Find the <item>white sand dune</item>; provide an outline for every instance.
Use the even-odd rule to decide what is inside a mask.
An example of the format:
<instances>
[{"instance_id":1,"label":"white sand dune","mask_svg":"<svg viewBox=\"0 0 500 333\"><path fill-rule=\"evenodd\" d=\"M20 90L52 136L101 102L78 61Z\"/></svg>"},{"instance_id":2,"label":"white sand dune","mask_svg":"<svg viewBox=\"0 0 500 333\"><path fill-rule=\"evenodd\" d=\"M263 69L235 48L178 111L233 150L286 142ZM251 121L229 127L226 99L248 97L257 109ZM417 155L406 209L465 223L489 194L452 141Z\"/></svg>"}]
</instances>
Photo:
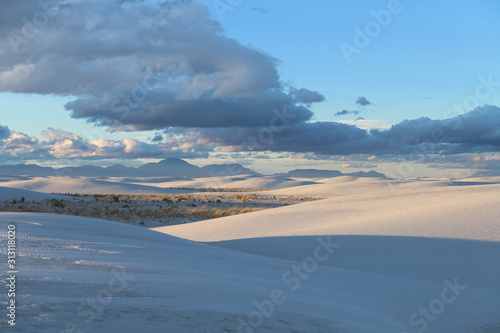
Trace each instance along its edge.
<instances>
[{"instance_id":1,"label":"white sand dune","mask_svg":"<svg viewBox=\"0 0 500 333\"><path fill-rule=\"evenodd\" d=\"M263 331L284 332L350 332L355 333L417 332L416 327L409 325L407 317L421 306L441 297L456 298L438 318L428 325L427 332L453 333L468 332L487 332L487 327L498 327L498 299L480 290L455 291L457 296L445 284L392 277L326 266L308 266L308 275L293 273L298 263L285 260L253 255L187 241L149 230L113 222L85 218L35 214L4 214L0 215L1 236L5 237L8 224L15 224L19 241L18 308L18 320L13 332L60 332L66 330L89 332L253 332ZM328 254L329 246L323 247L319 243L329 243L325 237L316 243L322 257ZM7 297L2 295L3 308ZM6 272L5 262L0 267ZM278 303L271 306L271 299ZM338 255L333 251L332 258Z\"/></svg>"},{"instance_id":2,"label":"white sand dune","mask_svg":"<svg viewBox=\"0 0 500 333\"><path fill-rule=\"evenodd\" d=\"M175 180L156 183L153 185L163 188L235 188L242 188L259 189L263 188L270 189L274 189L287 188L312 184L318 184L315 179L307 179L282 176L250 176L238 175L240 176L214 177L187 179ZM151 183L138 181L136 184L143 185L152 185Z\"/></svg>"},{"instance_id":3,"label":"white sand dune","mask_svg":"<svg viewBox=\"0 0 500 333\"><path fill-rule=\"evenodd\" d=\"M198 241L209 242L249 238L284 236L337 235L364 235L448 238L488 241L500 241L500 185L496 184L476 186L422 186L416 182L400 188L385 188L379 185L379 191L358 194L342 195L333 198L265 211L176 226L168 226L157 229L181 237Z\"/></svg>"},{"instance_id":4,"label":"white sand dune","mask_svg":"<svg viewBox=\"0 0 500 333\"><path fill-rule=\"evenodd\" d=\"M91 194L95 193L108 194L112 193L129 194L137 194L141 193L148 194L175 193L185 193L193 191L167 189L154 186L133 184L114 180L102 179L95 179L83 177L76 178L64 177L37 177L32 179L19 181L13 181L2 183L2 185L10 187L46 193L70 193Z\"/></svg>"},{"instance_id":5,"label":"white sand dune","mask_svg":"<svg viewBox=\"0 0 500 333\"><path fill-rule=\"evenodd\" d=\"M161 177L148 179L136 178L119 178L57 177L37 177L22 179L5 179L2 186L46 193L79 193L84 194L101 193L105 194L112 193L132 194L137 193L159 194L164 193L188 193L194 191L186 190L178 190L172 188L242 188L255 189L266 188L271 190L260 192L259 194L282 195L336 196L340 194L365 193L369 191L377 191L384 187L389 188L406 183L402 181L391 181L373 178L356 178L349 176L322 179L316 178L297 178L281 176L265 176L261 177L249 176L234 176L232 177L177 179L173 178L166 181Z\"/></svg>"},{"instance_id":6,"label":"white sand dune","mask_svg":"<svg viewBox=\"0 0 500 333\"><path fill-rule=\"evenodd\" d=\"M491 180L470 180L462 182L439 180L386 182L378 179L357 179L340 177L331 179L316 179L314 184L271 190L270 194L327 195L329 199L242 215L150 230L113 222L78 217L17 213L0 213L0 236L4 240L8 224L17 224L19 260L18 324L13 332L118 332L265 332L400 333L433 332L437 333L500 332L500 265L500 186ZM81 178L65 184L94 193L114 185L126 188L129 183L113 178L104 184ZM51 185L52 180L36 179L44 191L63 185L65 180ZM123 288L109 287L121 281L116 276L127 277ZM34 193L19 189L5 189L4 193ZM6 261L1 261L0 269L7 272ZM8 297L1 293L2 308Z\"/></svg>"},{"instance_id":7,"label":"white sand dune","mask_svg":"<svg viewBox=\"0 0 500 333\"><path fill-rule=\"evenodd\" d=\"M260 212L182 225L157 228L155 230L191 240L210 243L222 247L259 255L299 261L308 256L314 248L317 236L330 235L341 247L336 254L322 264L333 267L415 281L435 283L455 277L469 286L468 291L488 294L492 297L483 299L484 303L500 307L500 267L496 263L500 257L500 184L458 186L449 182L404 182L385 188L379 181L379 190L360 193L362 188L375 189L374 180L361 180L346 195L338 191L339 197ZM335 182L307 187L289 189L295 194L328 193L335 188ZM500 312L494 317L500 322Z\"/></svg>"},{"instance_id":8,"label":"white sand dune","mask_svg":"<svg viewBox=\"0 0 500 333\"><path fill-rule=\"evenodd\" d=\"M0 201L8 201L15 200L19 202L24 197L26 201L40 201L49 198L62 199L62 198L66 199L67 197L45 193L41 193L39 192L22 189L0 186Z\"/></svg>"},{"instance_id":9,"label":"white sand dune","mask_svg":"<svg viewBox=\"0 0 500 333\"><path fill-rule=\"evenodd\" d=\"M315 183L291 185L290 187L273 189L261 193L272 195L299 195L322 196L342 196L358 194L365 194L371 192L385 192L408 188L412 189L419 188L432 188L436 187L449 186L459 182L453 182L449 180L437 179L419 180L413 179L403 180L372 178L367 178L347 176L339 176L341 177L318 179L296 179L305 182L309 180L314 180ZM460 182L462 184L467 184L470 182ZM500 183L500 179L494 183ZM484 184L480 180L478 184Z\"/></svg>"}]
</instances>

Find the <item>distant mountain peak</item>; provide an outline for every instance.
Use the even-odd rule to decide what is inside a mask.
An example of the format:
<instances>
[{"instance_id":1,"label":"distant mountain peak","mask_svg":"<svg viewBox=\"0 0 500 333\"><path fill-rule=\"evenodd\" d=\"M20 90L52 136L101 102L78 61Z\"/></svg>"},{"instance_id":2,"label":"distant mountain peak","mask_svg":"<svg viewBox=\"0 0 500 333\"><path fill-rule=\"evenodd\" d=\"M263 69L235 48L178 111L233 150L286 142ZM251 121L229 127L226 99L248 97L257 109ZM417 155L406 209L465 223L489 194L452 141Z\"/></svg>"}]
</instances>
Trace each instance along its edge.
<instances>
[{"instance_id":1,"label":"distant mountain peak","mask_svg":"<svg viewBox=\"0 0 500 333\"><path fill-rule=\"evenodd\" d=\"M239 164L235 163L230 164L216 164L206 165L200 169L204 172L209 176L233 176L246 174L256 176L262 175L250 169L246 168Z\"/></svg>"},{"instance_id":2,"label":"distant mountain peak","mask_svg":"<svg viewBox=\"0 0 500 333\"><path fill-rule=\"evenodd\" d=\"M184 160L177 158L168 158L159 162L159 164L163 164L178 165L191 165L191 164Z\"/></svg>"}]
</instances>

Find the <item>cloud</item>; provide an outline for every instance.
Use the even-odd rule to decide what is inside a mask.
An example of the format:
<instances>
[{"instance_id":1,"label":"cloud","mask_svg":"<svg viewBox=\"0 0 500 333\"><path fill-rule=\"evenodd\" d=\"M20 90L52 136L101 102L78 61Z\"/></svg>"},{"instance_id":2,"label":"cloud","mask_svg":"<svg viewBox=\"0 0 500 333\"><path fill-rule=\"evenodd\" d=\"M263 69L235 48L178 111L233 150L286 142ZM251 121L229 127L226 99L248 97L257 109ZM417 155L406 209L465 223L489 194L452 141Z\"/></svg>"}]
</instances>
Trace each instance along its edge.
<instances>
[{"instance_id":1,"label":"cloud","mask_svg":"<svg viewBox=\"0 0 500 333\"><path fill-rule=\"evenodd\" d=\"M355 103L361 105L361 106L365 106L372 105L372 103L363 96L360 97L359 96Z\"/></svg>"},{"instance_id":2,"label":"cloud","mask_svg":"<svg viewBox=\"0 0 500 333\"><path fill-rule=\"evenodd\" d=\"M270 152L291 156L344 156L363 154L389 159L399 155L447 156L460 154L497 153L500 149L500 109L493 106L480 107L464 115L444 120L418 119L406 120L386 130L369 120L352 122L312 122L313 114L308 106L326 100L322 94L305 88L287 89L281 80L277 68L279 61L271 56L226 36L220 24L210 18L209 8L193 0L176 0L160 2L105 0L73 0L54 2L49 20L42 26L34 29L21 19L42 10L38 1L0 1L0 34L7 37L0 40L0 91L8 92L71 96L75 98L65 106L72 116L115 130L132 131L153 130L162 131L148 143L132 138L117 140L89 140L69 132L50 128L42 133L43 139L38 139L0 125L0 157L4 160L73 158L90 159L163 157L172 155L205 157L211 154ZM362 107L373 104L362 95L354 102ZM359 111L342 110L335 115L357 115ZM289 117L278 116L279 110L287 110Z\"/></svg>"},{"instance_id":3,"label":"cloud","mask_svg":"<svg viewBox=\"0 0 500 333\"><path fill-rule=\"evenodd\" d=\"M72 133L65 131L50 128L42 132L42 136L49 140L41 145L47 149L47 153L55 158L72 157L91 155L95 147L91 143Z\"/></svg>"},{"instance_id":4,"label":"cloud","mask_svg":"<svg viewBox=\"0 0 500 333\"><path fill-rule=\"evenodd\" d=\"M364 162L360 162L350 161L351 162L346 162L341 165L342 168L358 168L373 169L378 167L378 165Z\"/></svg>"},{"instance_id":5,"label":"cloud","mask_svg":"<svg viewBox=\"0 0 500 333\"><path fill-rule=\"evenodd\" d=\"M371 131L374 136L390 141L393 146L412 146L425 144L432 145L436 150L441 149L447 153L481 152L484 151L498 151L500 144L500 108L486 105L475 109L468 113L448 119L440 120L433 120L424 117L413 120L406 120L393 126L387 131Z\"/></svg>"},{"instance_id":6,"label":"cloud","mask_svg":"<svg viewBox=\"0 0 500 333\"><path fill-rule=\"evenodd\" d=\"M182 131L184 141L197 145L204 145L205 147L227 152L250 151L269 151L276 152L313 153L339 155L354 153L359 153L368 148L363 145L355 143L360 141L364 143L368 135L366 131L353 126L334 122L319 122L309 123L304 122L285 126L275 125L276 133L270 127L246 128L210 128L199 131L189 130Z\"/></svg>"},{"instance_id":7,"label":"cloud","mask_svg":"<svg viewBox=\"0 0 500 333\"><path fill-rule=\"evenodd\" d=\"M0 141L0 159L4 162L34 160L43 161L71 159L88 160L152 158L164 158L174 156L182 158L207 158L211 156L228 156L246 158L290 157L312 159L333 159L352 163L353 158L371 164L377 163L405 161L426 164L435 168L467 168L488 171L497 171L500 164L500 108L493 106L483 106L463 115L443 120L433 120L426 118L406 120L387 129L364 129L353 125L334 122L303 122L286 124L286 116L268 126L250 127L202 128L175 128L167 130L161 135L165 139L161 142L148 143L132 138L127 138L120 140L90 140L66 131L50 128L42 132L44 139L40 140L15 131L10 131L10 137Z\"/></svg>"},{"instance_id":8,"label":"cloud","mask_svg":"<svg viewBox=\"0 0 500 333\"><path fill-rule=\"evenodd\" d=\"M264 14L268 12L268 9L265 9L261 7L254 7L250 9L250 11L254 11L258 12L262 14Z\"/></svg>"},{"instance_id":9,"label":"cloud","mask_svg":"<svg viewBox=\"0 0 500 333\"><path fill-rule=\"evenodd\" d=\"M274 130L270 127L228 128L213 128L197 131L191 130L181 131L176 134L181 134L183 140L192 144L212 149L216 147L222 151L232 152L237 151L269 151L274 152L313 153L327 155L339 155L368 154L381 156L408 155L422 155L494 152L500 151L500 108L493 106L483 106L475 109L467 114L444 120L433 120L426 118L407 120L392 126L389 130L373 129L363 129L353 125L334 122L295 123L287 126L275 126Z\"/></svg>"},{"instance_id":10,"label":"cloud","mask_svg":"<svg viewBox=\"0 0 500 333\"><path fill-rule=\"evenodd\" d=\"M41 9L37 2L0 2L0 18L4 18L0 31L9 36L0 42L0 91L75 96L77 98L65 105L73 118L80 118L117 130L149 130L173 127L257 126L269 123L275 109L286 107L295 110L297 122L311 119L312 111L295 103L308 104L324 100L320 94L306 89L300 89L292 94L283 91L277 68L278 60L251 47L242 45L224 35L221 25L210 17L209 9L198 2L177 0L160 2L97 0L74 0L60 3L54 9L54 14L45 25L26 38L26 30L21 19L13 19L9 16L30 17Z\"/></svg>"},{"instance_id":11,"label":"cloud","mask_svg":"<svg viewBox=\"0 0 500 333\"><path fill-rule=\"evenodd\" d=\"M339 120L338 122L345 124L352 125L353 125L361 129L370 130L376 129L381 130L387 130L391 128L391 124L387 124L385 121L370 119L365 119L361 117L353 120Z\"/></svg>"},{"instance_id":12,"label":"cloud","mask_svg":"<svg viewBox=\"0 0 500 333\"><path fill-rule=\"evenodd\" d=\"M45 161L70 159L87 160L122 159L151 158L164 158L174 156L188 158L202 158L208 156L208 151L200 147L197 148L184 144L173 141L173 140L168 143L158 143L150 144L131 138L126 138L122 140L91 140L83 138L73 133L57 129L50 128L42 132L43 140L39 140L22 133L14 131L10 131L10 136L5 140L0 142L0 161L5 162L11 161L17 163L29 160Z\"/></svg>"},{"instance_id":13,"label":"cloud","mask_svg":"<svg viewBox=\"0 0 500 333\"><path fill-rule=\"evenodd\" d=\"M1 126L0 124L0 140L7 139L10 135L11 133L8 127L6 126Z\"/></svg>"},{"instance_id":14,"label":"cloud","mask_svg":"<svg viewBox=\"0 0 500 333\"><path fill-rule=\"evenodd\" d=\"M336 113L335 112L335 116L340 116L353 114L351 115L358 115L360 112L356 110L353 111L343 110L341 111L340 111Z\"/></svg>"},{"instance_id":15,"label":"cloud","mask_svg":"<svg viewBox=\"0 0 500 333\"><path fill-rule=\"evenodd\" d=\"M297 90L292 90L290 94L294 97L293 98L295 103L300 103L309 104L314 103L321 102L325 100L325 97L321 94L317 92L302 88Z\"/></svg>"},{"instance_id":16,"label":"cloud","mask_svg":"<svg viewBox=\"0 0 500 333\"><path fill-rule=\"evenodd\" d=\"M159 142L163 141L163 137L162 135L157 133L151 140L153 142Z\"/></svg>"},{"instance_id":17,"label":"cloud","mask_svg":"<svg viewBox=\"0 0 500 333\"><path fill-rule=\"evenodd\" d=\"M294 122L299 122L309 120L313 114L310 110L303 106L295 105L291 96L277 91L265 91L261 93L227 99L179 100L173 95L169 96L163 91L150 91L147 99L138 104L137 108L130 108L125 104L119 104L111 98L100 99L94 96L83 97L76 101L67 104L66 108L72 111L72 118L86 118L90 121L119 130L154 130L172 127L198 127L202 128L213 127L257 126L269 124L274 115L274 110L285 107L295 114Z\"/></svg>"}]
</instances>

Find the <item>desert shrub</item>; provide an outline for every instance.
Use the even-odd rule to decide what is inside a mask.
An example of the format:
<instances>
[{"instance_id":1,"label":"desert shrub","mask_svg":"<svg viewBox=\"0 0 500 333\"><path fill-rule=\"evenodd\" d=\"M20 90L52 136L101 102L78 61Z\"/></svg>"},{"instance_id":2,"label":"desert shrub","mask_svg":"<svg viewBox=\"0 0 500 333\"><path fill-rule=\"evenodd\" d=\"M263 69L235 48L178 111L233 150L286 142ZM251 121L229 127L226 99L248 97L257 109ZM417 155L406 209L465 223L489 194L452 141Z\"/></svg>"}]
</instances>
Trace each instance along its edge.
<instances>
[{"instance_id":1,"label":"desert shrub","mask_svg":"<svg viewBox=\"0 0 500 333\"><path fill-rule=\"evenodd\" d=\"M162 223L170 223L174 221L180 223L221 217L257 211L273 207L277 207L312 200L325 199L323 197L275 196L261 195L254 193L249 194L243 193L234 193L218 194L214 193L194 194L115 194L90 194L86 195L70 194L73 200L46 199L42 201L27 202L24 197L20 200L10 200L0 203L0 211L49 213L73 215L108 219L122 222L143 224L150 221L156 221ZM78 198L87 198L95 200L74 200ZM188 201L177 205L175 202Z\"/></svg>"},{"instance_id":2,"label":"desert shrub","mask_svg":"<svg viewBox=\"0 0 500 333\"><path fill-rule=\"evenodd\" d=\"M63 199L59 200L55 199L52 199L52 207L57 208L64 208L65 206Z\"/></svg>"},{"instance_id":3,"label":"desert shrub","mask_svg":"<svg viewBox=\"0 0 500 333\"><path fill-rule=\"evenodd\" d=\"M235 199L240 201L243 202L249 202L250 200L250 196L246 195L243 195L239 194L235 196Z\"/></svg>"}]
</instances>

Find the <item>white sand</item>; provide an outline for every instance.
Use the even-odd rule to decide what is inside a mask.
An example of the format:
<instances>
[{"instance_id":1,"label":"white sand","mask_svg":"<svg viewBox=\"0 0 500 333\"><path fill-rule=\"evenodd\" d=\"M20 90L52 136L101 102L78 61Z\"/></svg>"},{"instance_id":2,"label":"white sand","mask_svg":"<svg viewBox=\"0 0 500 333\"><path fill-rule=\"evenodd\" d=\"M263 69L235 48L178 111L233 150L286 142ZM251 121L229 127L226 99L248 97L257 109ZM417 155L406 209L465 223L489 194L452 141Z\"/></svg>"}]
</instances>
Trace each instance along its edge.
<instances>
[{"instance_id":1,"label":"white sand","mask_svg":"<svg viewBox=\"0 0 500 333\"><path fill-rule=\"evenodd\" d=\"M3 185L7 183L0 183L2 186L0 186L0 201L8 201L15 200L19 203L24 196L26 201L41 201L48 198L54 198L58 199L65 198L64 196L50 194L33 191L22 189L7 187L3 186Z\"/></svg>"},{"instance_id":2,"label":"white sand","mask_svg":"<svg viewBox=\"0 0 500 333\"><path fill-rule=\"evenodd\" d=\"M0 231L4 240L8 223L16 223L19 242L19 309L18 326L12 332L62 332L71 323L84 332L298 332L397 333L434 332L438 333L495 332L500 331L500 200L500 185L471 180L459 184L445 180L393 182L389 187L386 180L352 179L335 179L317 180L317 184L291 187L283 193L333 196L330 199L213 220L149 230L109 221L39 214L0 213ZM110 292L109 282L113 280L113 268L131 278L122 290ZM269 307L272 290L280 290L287 301ZM321 244L336 243L329 255ZM248 319L263 319L252 327ZM7 271L5 259L0 265L3 272ZM97 300L93 309L85 304ZM189 240L209 242L206 246ZM451 286L466 286L465 290ZM0 250L5 255L6 246Z\"/></svg>"},{"instance_id":3,"label":"white sand","mask_svg":"<svg viewBox=\"0 0 500 333\"><path fill-rule=\"evenodd\" d=\"M75 178L67 177L34 177L33 179L17 181L13 181L0 183L3 186L40 192L45 193L68 193L91 194L97 193L104 194L116 193L125 194L133 194L137 193L152 194L171 193L192 192L190 191L183 191L159 188L154 186L142 185L118 181L114 179L97 179L82 177Z\"/></svg>"}]
</instances>

